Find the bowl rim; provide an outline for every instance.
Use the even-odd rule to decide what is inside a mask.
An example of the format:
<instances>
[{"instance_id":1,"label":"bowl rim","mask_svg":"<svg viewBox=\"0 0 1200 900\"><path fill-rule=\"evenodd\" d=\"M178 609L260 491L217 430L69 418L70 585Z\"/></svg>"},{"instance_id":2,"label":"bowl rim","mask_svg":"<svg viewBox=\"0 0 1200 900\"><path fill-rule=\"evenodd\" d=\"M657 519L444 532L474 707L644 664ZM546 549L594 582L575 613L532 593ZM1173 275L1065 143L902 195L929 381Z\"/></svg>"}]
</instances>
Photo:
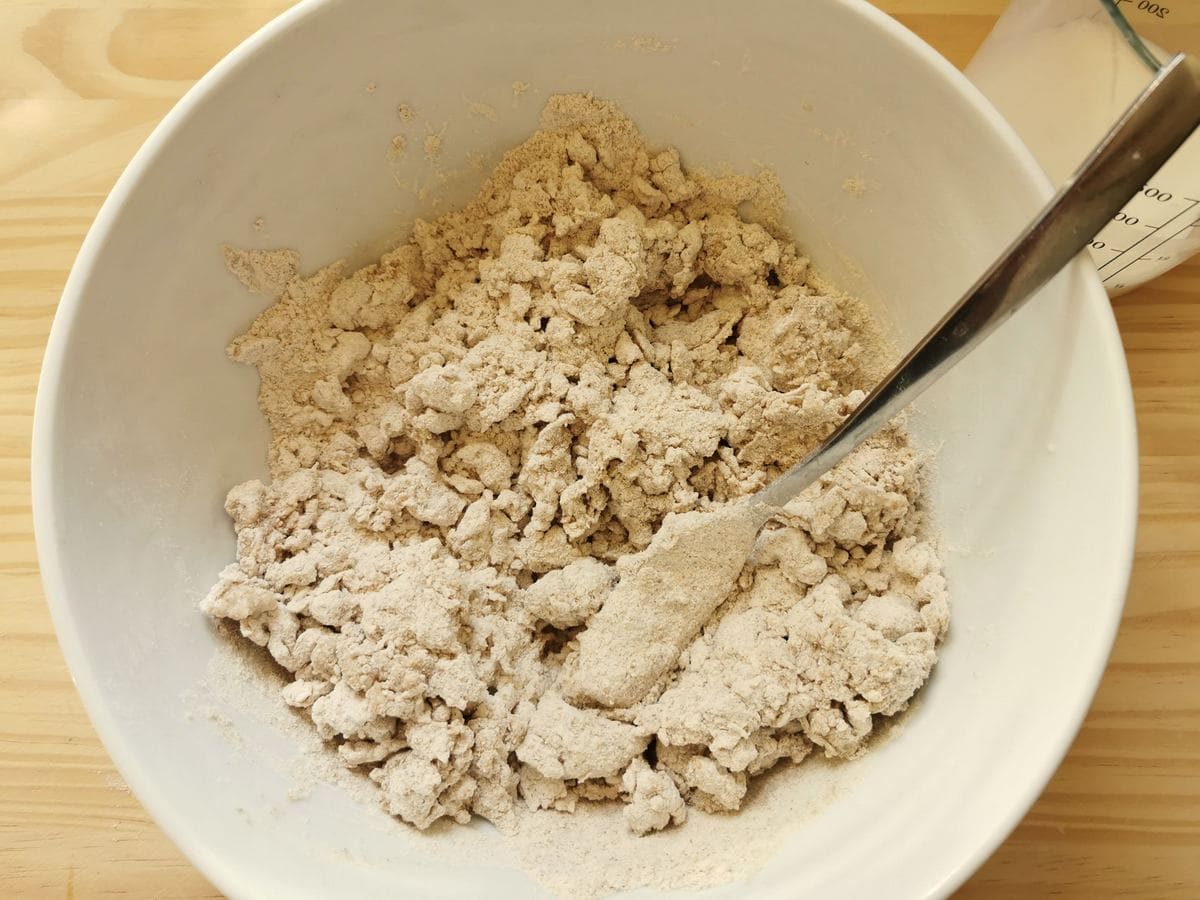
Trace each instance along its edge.
<instances>
[{"instance_id":1,"label":"bowl rim","mask_svg":"<svg viewBox=\"0 0 1200 900\"><path fill-rule=\"evenodd\" d=\"M48 337L36 394L31 449L31 496L37 557L47 604L64 659L89 718L112 761L140 803L188 860L226 896L250 896L253 890L238 867L211 850L202 834L176 812L158 783L139 768L136 750L123 730L87 656L73 616L59 552L56 507L58 501L50 461L58 424L58 404L66 346L89 282L117 214L139 186L145 169L168 148L178 129L215 86L236 72L259 48L283 37L294 25L344 0L300 0L238 44L184 94L153 130L120 175L90 227L69 273ZM1103 358L1108 384L1100 386L1114 403L1119 428L1112 438L1119 463L1111 496L1120 516L1114 525L1124 552L1111 560L1113 575L1111 595L1098 604L1088 630L1094 637L1088 658L1079 663L1087 689L1061 718L1056 730L1043 741L1040 758L1030 761L1028 778L986 827L973 852L931 870L929 898L946 898L975 872L1014 829L1040 795L1066 755L1089 710L1107 664L1122 614L1132 567L1137 523L1139 463L1133 396L1123 344L1108 298L1093 265L1081 256L1069 271L1098 309L1102 339L1093 350ZM1018 166L1021 176L1031 179L1047 200L1054 193L1051 183L1024 143L985 97L954 65L896 19L864 0L837 0L872 27L880 30L940 76L985 117Z\"/></svg>"}]
</instances>

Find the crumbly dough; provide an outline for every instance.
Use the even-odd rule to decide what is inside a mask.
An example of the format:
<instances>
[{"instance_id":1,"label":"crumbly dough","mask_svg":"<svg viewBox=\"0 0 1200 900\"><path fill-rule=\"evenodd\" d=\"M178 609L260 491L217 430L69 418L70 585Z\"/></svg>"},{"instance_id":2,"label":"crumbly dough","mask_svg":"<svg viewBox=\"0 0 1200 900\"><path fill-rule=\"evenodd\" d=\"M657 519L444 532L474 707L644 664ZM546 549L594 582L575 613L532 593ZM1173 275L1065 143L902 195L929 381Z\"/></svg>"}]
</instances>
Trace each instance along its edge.
<instances>
[{"instance_id":1,"label":"crumbly dough","mask_svg":"<svg viewBox=\"0 0 1200 900\"><path fill-rule=\"evenodd\" d=\"M418 827L479 815L508 828L519 807L573 810L580 801L622 801L630 829L641 835L685 820L687 807L735 811L755 774L814 752L850 758L864 749L877 717L898 713L927 678L949 619L945 583L921 508L921 463L898 426L869 442L782 511L758 540L730 503L755 491L810 449L859 402L881 363L877 334L859 304L810 284L807 261L776 227L748 221L738 210L757 190L752 179L689 174L672 148L652 148L611 104L579 95L551 98L538 133L508 154L469 206L414 227L410 241L353 273L339 262L301 278L295 254L227 251L229 266L250 288L279 298L230 349L231 358L259 369L261 407L271 426L270 481L239 484L225 502L237 533L237 556L201 605L209 615L231 619L292 676L282 699L304 710L348 766L369 771L387 811Z\"/></svg>"}]
</instances>

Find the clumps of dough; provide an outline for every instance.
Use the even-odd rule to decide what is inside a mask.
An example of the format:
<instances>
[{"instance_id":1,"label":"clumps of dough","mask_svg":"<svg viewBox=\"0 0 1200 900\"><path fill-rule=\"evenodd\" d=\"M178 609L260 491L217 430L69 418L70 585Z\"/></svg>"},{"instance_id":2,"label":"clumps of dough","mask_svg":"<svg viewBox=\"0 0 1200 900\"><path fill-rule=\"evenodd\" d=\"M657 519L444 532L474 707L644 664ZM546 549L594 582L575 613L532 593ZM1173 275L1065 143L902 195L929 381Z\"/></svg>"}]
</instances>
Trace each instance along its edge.
<instances>
[{"instance_id":1,"label":"clumps of dough","mask_svg":"<svg viewBox=\"0 0 1200 900\"><path fill-rule=\"evenodd\" d=\"M548 691L540 699L530 719L524 739L516 751L517 758L546 778L580 781L611 778L620 774L634 757L640 755L648 743L649 733L634 726L608 718L596 710L575 708L552 691Z\"/></svg>"},{"instance_id":2,"label":"clumps of dough","mask_svg":"<svg viewBox=\"0 0 1200 900\"><path fill-rule=\"evenodd\" d=\"M572 562L563 568L546 573L523 592L523 602L529 614L560 630L583 625L598 611L608 598L616 582L616 573L613 568L594 559L585 557Z\"/></svg>"},{"instance_id":3,"label":"clumps of dough","mask_svg":"<svg viewBox=\"0 0 1200 900\"><path fill-rule=\"evenodd\" d=\"M237 534L237 557L202 603L205 613L230 620L290 674L282 699L307 713L346 764L370 774L385 809L417 827L479 815L507 828L524 809L574 810L580 802L622 801L629 827L640 835L686 821L688 806L715 813L737 810L754 776L812 753L851 758L865 748L879 718L900 712L929 674L950 616L941 565L922 514L920 460L895 427L856 452L771 521L751 553L754 531L732 506L805 454L861 400L880 363L875 331L855 301L821 292L808 283L807 261L776 226L739 215L757 189L749 178L706 178L685 171L675 150L649 147L629 121L606 103L578 95L551 99L540 132L507 155L470 205L434 220L416 222L410 240L354 273L338 263L299 277L294 253L226 251L229 266L247 286L278 299L230 349L231 357L259 369L261 406L272 430L270 481L235 486L225 504Z\"/></svg>"}]
</instances>

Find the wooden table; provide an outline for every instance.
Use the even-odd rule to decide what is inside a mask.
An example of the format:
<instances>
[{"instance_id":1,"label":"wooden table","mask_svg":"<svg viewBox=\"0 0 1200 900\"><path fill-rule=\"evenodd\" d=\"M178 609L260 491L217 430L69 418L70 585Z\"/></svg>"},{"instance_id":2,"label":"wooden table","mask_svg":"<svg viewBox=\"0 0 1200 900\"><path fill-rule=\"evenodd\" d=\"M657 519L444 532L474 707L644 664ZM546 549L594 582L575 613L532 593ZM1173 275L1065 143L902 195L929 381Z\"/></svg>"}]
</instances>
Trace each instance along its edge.
<instances>
[{"instance_id":1,"label":"wooden table","mask_svg":"<svg viewBox=\"0 0 1200 900\"><path fill-rule=\"evenodd\" d=\"M76 0L61 7L52 0L5 0L0 5L0 896L212 897L216 893L167 840L129 793L91 729L63 664L43 600L31 530L28 473L33 400L41 356L61 288L85 231L120 171L152 128L190 84L244 37L289 4L262 0ZM1061 896L1200 897L1200 262L1193 262L1115 303L1133 377L1141 437L1142 504L1136 564L1122 629L1095 704L1065 763L1018 829L960 893L965 897ZM880 4L961 66L986 34L1005 0L889 0Z\"/></svg>"}]
</instances>

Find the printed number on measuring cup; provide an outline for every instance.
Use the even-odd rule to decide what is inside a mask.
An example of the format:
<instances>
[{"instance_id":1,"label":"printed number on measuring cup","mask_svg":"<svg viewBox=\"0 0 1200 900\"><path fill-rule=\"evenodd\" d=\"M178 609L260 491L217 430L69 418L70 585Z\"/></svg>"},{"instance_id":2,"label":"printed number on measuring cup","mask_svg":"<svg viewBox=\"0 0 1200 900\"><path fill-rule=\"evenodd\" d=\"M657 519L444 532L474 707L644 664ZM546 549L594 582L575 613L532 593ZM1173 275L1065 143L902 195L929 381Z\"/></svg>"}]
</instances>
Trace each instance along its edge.
<instances>
[{"instance_id":1,"label":"printed number on measuring cup","mask_svg":"<svg viewBox=\"0 0 1200 900\"><path fill-rule=\"evenodd\" d=\"M1114 217L1114 221L1132 226L1138 224L1140 220L1137 216L1132 216L1124 212L1118 212Z\"/></svg>"},{"instance_id":2,"label":"printed number on measuring cup","mask_svg":"<svg viewBox=\"0 0 1200 900\"><path fill-rule=\"evenodd\" d=\"M1148 198L1153 199L1159 202L1168 202L1173 198L1173 194L1167 191L1162 191L1151 186L1147 186L1142 189L1141 193Z\"/></svg>"},{"instance_id":3,"label":"printed number on measuring cup","mask_svg":"<svg viewBox=\"0 0 1200 900\"><path fill-rule=\"evenodd\" d=\"M1137 9L1164 20L1170 13L1170 9L1160 4L1146 0L1138 0ZM1133 2L1131 0L1117 0L1120 4Z\"/></svg>"}]
</instances>

